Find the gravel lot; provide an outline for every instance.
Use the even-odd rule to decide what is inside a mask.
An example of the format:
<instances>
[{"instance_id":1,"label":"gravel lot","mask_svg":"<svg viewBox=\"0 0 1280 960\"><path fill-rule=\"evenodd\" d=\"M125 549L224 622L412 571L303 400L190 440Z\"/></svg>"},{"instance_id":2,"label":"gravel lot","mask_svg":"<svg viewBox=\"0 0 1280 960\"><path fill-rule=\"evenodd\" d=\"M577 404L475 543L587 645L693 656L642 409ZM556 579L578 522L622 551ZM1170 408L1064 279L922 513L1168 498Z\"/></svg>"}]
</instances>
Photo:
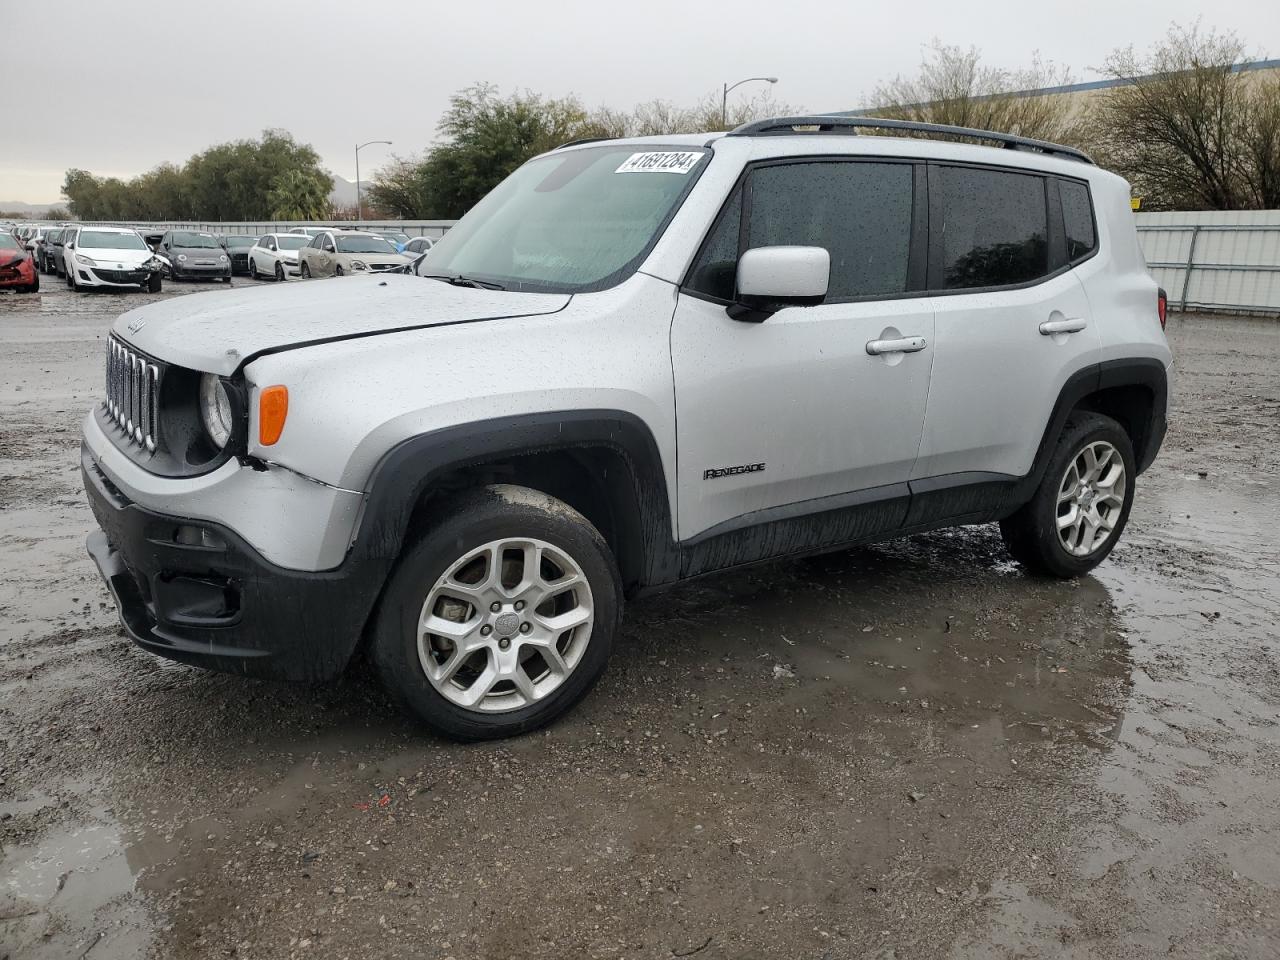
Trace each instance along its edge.
<instances>
[{"instance_id":1,"label":"gravel lot","mask_svg":"<svg viewBox=\"0 0 1280 960\"><path fill-rule=\"evenodd\" d=\"M1280 575L1280 324L1263 320L1174 316L1169 330L1179 360L1170 433L1158 463L1143 479L1125 540L1096 575L1071 584L1030 580L1006 559L994 528L969 528L713 579L632 605L607 678L579 708L545 733L494 745L460 746L433 739L400 717L363 674L313 688L213 676L147 656L126 641L82 543L92 524L78 478L79 420L99 395L105 334L112 319L148 295L72 294L50 280L43 295L0 295L0 843L0 958L569 958L751 958L1276 957L1280 952ZM167 285L163 297L222 288Z\"/></svg>"}]
</instances>

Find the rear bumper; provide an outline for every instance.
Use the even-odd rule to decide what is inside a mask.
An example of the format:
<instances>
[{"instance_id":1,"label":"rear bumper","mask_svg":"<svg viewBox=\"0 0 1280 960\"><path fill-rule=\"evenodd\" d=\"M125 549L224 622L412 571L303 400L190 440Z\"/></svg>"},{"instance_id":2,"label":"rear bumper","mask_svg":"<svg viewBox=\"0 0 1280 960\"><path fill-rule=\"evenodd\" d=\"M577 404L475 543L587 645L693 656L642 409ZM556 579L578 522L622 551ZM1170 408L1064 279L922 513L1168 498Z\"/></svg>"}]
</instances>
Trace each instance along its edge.
<instances>
[{"instance_id":1,"label":"rear bumper","mask_svg":"<svg viewBox=\"0 0 1280 960\"><path fill-rule=\"evenodd\" d=\"M138 506L110 481L86 452L82 459L83 483L100 529L88 535L87 548L115 600L125 630L134 642L151 653L204 668L266 678L319 682L339 674L353 656L386 568L351 562L331 571L311 572L286 569L268 562L235 532L223 525L154 512Z\"/></svg>"}]
</instances>

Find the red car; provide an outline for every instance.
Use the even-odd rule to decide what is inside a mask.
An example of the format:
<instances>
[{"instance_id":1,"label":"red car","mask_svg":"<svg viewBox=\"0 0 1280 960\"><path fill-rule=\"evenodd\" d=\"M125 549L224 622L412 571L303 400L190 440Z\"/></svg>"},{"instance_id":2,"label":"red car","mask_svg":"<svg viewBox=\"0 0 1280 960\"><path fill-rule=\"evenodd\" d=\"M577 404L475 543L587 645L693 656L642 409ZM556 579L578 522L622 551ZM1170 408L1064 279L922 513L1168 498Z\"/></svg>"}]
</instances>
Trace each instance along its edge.
<instances>
[{"instance_id":1,"label":"red car","mask_svg":"<svg viewBox=\"0 0 1280 960\"><path fill-rule=\"evenodd\" d=\"M0 233L0 289L13 289L17 292L37 292L39 288L39 275L32 257L21 242L8 233Z\"/></svg>"}]
</instances>

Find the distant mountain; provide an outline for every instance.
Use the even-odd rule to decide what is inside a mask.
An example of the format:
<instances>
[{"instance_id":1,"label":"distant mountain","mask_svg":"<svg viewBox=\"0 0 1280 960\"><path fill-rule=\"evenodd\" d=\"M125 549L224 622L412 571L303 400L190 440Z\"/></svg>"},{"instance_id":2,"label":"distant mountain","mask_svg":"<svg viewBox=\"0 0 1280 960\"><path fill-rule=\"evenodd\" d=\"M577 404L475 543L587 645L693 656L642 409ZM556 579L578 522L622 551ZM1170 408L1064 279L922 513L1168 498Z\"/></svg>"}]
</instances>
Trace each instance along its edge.
<instances>
[{"instance_id":1,"label":"distant mountain","mask_svg":"<svg viewBox=\"0 0 1280 960\"><path fill-rule=\"evenodd\" d=\"M34 204L17 201L0 201L0 211L15 213L20 213L26 216L38 217L57 207L66 207L65 202L59 202L43 204ZM354 199L354 185L352 185L352 194Z\"/></svg>"}]
</instances>

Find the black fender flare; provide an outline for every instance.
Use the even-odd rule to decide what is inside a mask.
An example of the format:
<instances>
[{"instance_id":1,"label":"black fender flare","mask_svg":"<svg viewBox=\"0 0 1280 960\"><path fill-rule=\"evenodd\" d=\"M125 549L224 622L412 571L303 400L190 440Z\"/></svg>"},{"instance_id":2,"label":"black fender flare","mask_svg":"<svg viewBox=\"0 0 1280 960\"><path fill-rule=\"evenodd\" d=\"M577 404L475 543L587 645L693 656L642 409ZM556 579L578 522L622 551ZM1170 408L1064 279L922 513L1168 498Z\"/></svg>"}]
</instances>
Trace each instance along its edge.
<instances>
[{"instance_id":1,"label":"black fender flare","mask_svg":"<svg viewBox=\"0 0 1280 960\"><path fill-rule=\"evenodd\" d=\"M402 551L413 512L433 483L449 472L506 458L554 451L605 447L623 457L630 471L641 543L644 587L670 582L678 577L678 552L672 537L672 508L667 492L666 473L656 440L648 425L634 414L618 410L593 409L515 415L446 427L406 439L387 452L377 464L366 487L366 498L349 559L389 568Z\"/></svg>"},{"instance_id":2,"label":"black fender flare","mask_svg":"<svg viewBox=\"0 0 1280 960\"><path fill-rule=\"evenodd\" d=\"M1125 386L1141 386L1150 390L1153 398L1151 420L1145 433L1141 448L1134 451L1138 473L1144 472L1156 458L1165 434L1168 390L1168 377L1164 364L1156 358L1125 358L1090 365L1069 377L1059 393L1029 473L1019 480L1010 499L1015 506L1028 501L1041 482L1054 448L1071 412L1090 396L1106 389Z\"/></svg>"}]
</instances>

